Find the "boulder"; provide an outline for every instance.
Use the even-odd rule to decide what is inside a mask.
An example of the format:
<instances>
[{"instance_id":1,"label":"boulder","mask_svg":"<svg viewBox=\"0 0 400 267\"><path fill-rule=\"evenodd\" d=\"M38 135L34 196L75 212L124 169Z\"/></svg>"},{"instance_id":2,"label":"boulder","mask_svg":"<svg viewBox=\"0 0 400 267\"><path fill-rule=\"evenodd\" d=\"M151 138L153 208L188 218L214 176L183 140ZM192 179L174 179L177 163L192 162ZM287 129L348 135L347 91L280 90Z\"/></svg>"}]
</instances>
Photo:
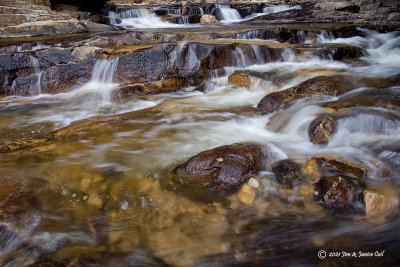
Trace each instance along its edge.
<instances>
[{"instance_id":1,"label":"boulder","mask_svg":"<svg viewBox=\"0 0 400 267\"><path fill-rule=\"evenodd\" d=\"M334 76L317 76L301 83L297 86L281 91L268 94L260 101L257 108L260 113L266 114L271 113L279 109L284 109L297 100L314 94L317 95L322 95L337 96L342 94L351 90L352 88L348 82L346 83L344 79L340 77Z\"/></svg>"},{"instance_id":2,"label":"boulder","mask_svg":"<svg viewBox=\"0 0 400 267\"><path fill-rule=\"evenodd\" d=\"M241 87L250 88L251 82L250 77L247 75L243 73L237 72L235 70L235 72L228 76L228 81L229 85L237 87Z\"/></svg>"},{"instance_id":3,"label":"boulder","mask_svg":"<svg viewBox=\"0 0 400 267\"><path fill-rule=\"evenodd\" d=\"M315 144L327 144L331 138L333 134L337 131L337 127L338 127L336 119L330 116L326 115L325 116L319 117L313 120L310 124L308 128L308 133L310 141Z\"/></svg>"},{"instance_id":4,"label":"boulder","mask_svg":"<svg viewBox=\"0 0 400 267\"><path fill-rule=\"evenodd\" d=\"M214 16L210 15L203 15L200 19L200 24L203 25L219 25L220 23Z\"/></svg>"},{"instance_id":5,"label":"boulder","mask_svg":"<svg viewBox=\"0 0 400 267\"><path fill-rule=\"evenodd\" d=\"M331 210L336 211L348 211L357 212L364 211L363 196L363 190L360 185L355 183L352 179L342 175L336 175L338 176L322 177L316 184L317 198L321 203L322 205Z\"/></svg>"},{"instance_id":6,"label":"boulder","mask_svg":"<svg viewBox=\"0 0 400 267\"><path fill-rule=\"evenodd\" d=\"M260 170L260 152L257 146L246 144L234 144L217 147L200 153L190 158L184 163L176 167L173 171L174 174L178 176L181 181L185 183L191 183L200 184L209 187L213 190L221 190L231 192L237 190L241 184L245 183L249 178Z\"/></svg>"},{"instance_id":7,"label":"boulder","mask_svg":"<svg viewBox=\"0 0 400 267\"><path fill-rule=\"evenodd\" d=\"M272 171L275 175L277 182L285 187L290 188L299 183L303 177L301 171L301 166L293 161L289 160L283 160L274 164L272 168Z\"/></svg>"}]
</instances>

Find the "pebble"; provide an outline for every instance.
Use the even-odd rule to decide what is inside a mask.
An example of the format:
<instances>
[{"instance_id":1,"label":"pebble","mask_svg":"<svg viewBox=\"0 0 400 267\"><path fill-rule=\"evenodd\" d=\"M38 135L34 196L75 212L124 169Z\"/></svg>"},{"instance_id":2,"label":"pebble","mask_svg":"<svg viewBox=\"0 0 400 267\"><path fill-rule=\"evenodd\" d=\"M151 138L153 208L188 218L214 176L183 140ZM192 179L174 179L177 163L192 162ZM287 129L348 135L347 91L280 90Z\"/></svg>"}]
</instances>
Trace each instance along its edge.
<instances>
[{"instance_id":1,"label":"pebble","mask_svg":"<svg viewBox=\"0 0 400 267\"><path fill-rule=\"evenodd\" d=\"M252 177L248 182L248 185L253 188L255 189L259 188L260 184L259 183L256 179Z\"/></svg>"}]
</instances>

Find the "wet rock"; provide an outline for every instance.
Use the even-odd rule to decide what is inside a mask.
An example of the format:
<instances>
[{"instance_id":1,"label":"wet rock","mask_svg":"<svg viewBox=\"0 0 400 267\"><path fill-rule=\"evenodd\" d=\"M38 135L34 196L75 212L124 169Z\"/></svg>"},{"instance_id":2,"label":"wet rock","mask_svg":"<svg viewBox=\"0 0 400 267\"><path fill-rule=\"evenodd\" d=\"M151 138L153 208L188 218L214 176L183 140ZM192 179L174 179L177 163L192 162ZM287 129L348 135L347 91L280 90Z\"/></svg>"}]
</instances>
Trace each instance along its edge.
<instances>
[{"instance_id":1,"label":"wet rock","mask_svg":"<svg viewBox=\"0 0 400 267\"><path fill-rule=\"evenodd\" d=\"M118 95L126 96L133 95L139 95L152 94L162 92L166 92L175 91L184 87L187 86L193 85L193 81L188 79L180 78L182 79L175 78L177 79L167 79L163 80L144 83L126 84L119 87L114 90Z\"/></svg>"},{"instance_id":2,"label":"wet rock","mask_svg":"<svg viewBox=\"0 0 400 267\"><path fill-rule=\"evenodd\" d=\"M254 202L255 198L255 190L250 185L246 184L244 184L240 190L239 189L238 197L241 202L246 205L250 205Z\"/></svg>"},{"instance_id":3,"label":"wet rock","mask_svg":"<svg viewBox=\"0 0 400 267\"><path fill-rule=\"evenodd\" d=\"M315 162L318 167L319 167L336 170L339 171L344 174L353 176L358 178L362 178L366 177L368 171L367 167L363 166L360 164L352 161L346 160L336 157L320 156L316 156L318 157L314 157L310 160L315 161Z\"/></svg>"},{"instance_id":4,"label":"wet rock","mask_svg":"<svg viewBox=\"0 0 400 267\"><path fill-rule=\"evenodd\" d=\"M40 222L40 216L38 212L40 207L39 201L33 193L34 192L18 192L10 195L4 200L0 204L0 225L4 225L10 230L15 232L22 237L24 235L28 235L36 228Z\"/></svg>"},{"instance_id":5,"label":"wet rock","mask_svg":"<svg viewBox=\"0 0 400 267\"><path fill-rule=\"evenodd\" d=\"M307 161L302 165L301 171L303 175L309 178L312 182L316 181L320 179L322 175L321 174L318 163L313 159L311 159Z\"/></svg>"},{"instance_id":6,"label":"wet rock","mask_svg":"<svg viewBox=\"0 0 400 267\"><path fill-rule=\"evenodd\" d=\"M301 171L301 166L298 164L290 160L283 160L274 164L272 168L272 172L274 173L278 183L286 187L290 188L299 183L303 177Z\"/></svg>"},{"instance_id":7,"label":"wet rock","mask_svg":"<svg viewBox=\"0 0 400 267\"><path fill-rule=\"evenodd\" d=\"M220 23L214 16L210 15L203 15L200 19L200 24L203 25L219 25Z\"/></svg>"},{"instance_id":8,"label":"wet rock","mask_svg":"<svg viewBox=\"0 0 400 267\"><path fill-rule=\"evenodd\" d=\"M238 72L235 71L234 73L228 76L228 81L229 85L233 86L240 87L250 88L251 82L249 76L245 74Z\"/></svg>"},{"instance_id":9,"label":"wet rock","mask_svg":"<svg viewBox=\"0 0 400 267\"><path fill-rule=\"evenodd\" d=\"M70 61L71 57L71 51L73 51L69 48L54 47L36 52L36 55L40 58L44 59L53 65L60 64L68 63Z\"/></svg>"},{"instance_id":10,"label":"wet rock","mask_svg":"<svg viewBox=\"0 0 400 267\"><path fill-rule=\"evenodd\" d=\"M315 144L327 144L331 138L333 134L337 131L337 126L338 128L337 122L333 117L325 115L326 116L319 117L313 120L310 124L308 128L308 133L310 141Z\"/></svg>"},{"instance_id":11,"label":"wet rock","mask_svg":"<svg viewBox=\"0 0 400 267\"><path fill-rule=\"evenodd\" d=\"M17 139L9 140L4 140L0 141L0 153L8 153L24 149L28 149L43 146L53 142L60 138L64 136L73 134L82 129L86 127L101 127L102 123L112 122L116 122L121 121L121 117L106 118L98 117L94 117L89 119L80 121L72 124L69 126L56 130L46 132L30 136Z\"/></svg>"},{"instance_id":12,"label":"wet rock","mask_svg":"<svg viewBox=\"0 0 400 267\"><path fill-rule=\"evenodd\" d=\"M143 50L127 54L127 55L120 57L117 68L116 73L117 79L122 82L126 83L139 82L145 82L157 80L161 80L162 76L167 68L168 60L168 56L167 51L171 51L171 47L167 46L156 46L149 49L143 49Z\"/></svg>"},{"instance_id":13,"label":"wet rock","mask_svg":"<svg viewBox=\"0 0 400 267\"><path fill-rule=\"evenodd\" d=\"M397 202L382 195L378 193L366 190L363 193L365 206L366 210L366 215L371 216L386 215L388 214L395 209L398 203Z\"/></svg>"},{"instance_id":14,"label":"wet rock","mask_svg":"<svg viewBox=\"0 0 400 267\"><path fill-rule=\"evenodd\" d=\"M287 107L292 103L302 98L307 97L314 94L317 95L322 95L337 96L351 90L352 86L341 77L333 76L319 76L301 83L297 86L281 91L272 93L265 96L259 103L257 108L259 112L264 114L271 113L279 109L283 109Z\"/></svg>"},{"instance_id":15,"label":"wet rock","mask_svg":"<svg viewBox=\"0 0 400 267\"><path fill-rule=\"evenodd\" d=\"M363 191L362 187L351 180L353 179L340 175L336 176L325 177L321 178L316 185L317 198L321 203L325 207L334 211L352 211L359 212L364 210L363 197L362 193Z\"/></svg>"},{"instance_id":16,"label":"wet rock","mask_svg":"<svg viewBox=\"0 0 400 267\"><path fill-rule=\"evenodd\" d=\"M73 88L78 87L86 83L90 80L93 67L94 63L83 62L79 63L60 64L49 68L43 71L41 81L42 93L49 93L51 94L69 91Z\"/></svg>"},{"instance_id":17,"label":"wet rock","mask_svg":"<svg viewBox=\"0 0 400 267\"><path fill-rule=\"evenodd\" d=\"M192 157L185 162L174 169L173 173L177 175L182 182L195 183L204 185L214 190L236 191L240 185L248 180L252 174L254 174L258 172L260 168L260 152L256 145L238 144L234 144L219 147L199 153L198 155Z\"/></svg>"}]
</instances>

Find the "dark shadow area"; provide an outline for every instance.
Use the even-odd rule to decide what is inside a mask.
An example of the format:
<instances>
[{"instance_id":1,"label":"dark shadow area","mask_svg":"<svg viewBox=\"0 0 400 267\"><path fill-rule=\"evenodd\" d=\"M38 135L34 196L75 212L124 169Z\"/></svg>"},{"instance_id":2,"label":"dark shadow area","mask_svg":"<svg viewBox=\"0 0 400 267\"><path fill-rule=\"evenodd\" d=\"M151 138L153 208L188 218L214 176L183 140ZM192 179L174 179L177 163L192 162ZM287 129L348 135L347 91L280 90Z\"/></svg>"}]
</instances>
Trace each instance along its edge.
<instances>
[{"instance_id":1,"label":"dark shadow area","mask_svg":"<svg viewBox=\"0 0 400 267\"><path fill-rule=\"evenodd\" d=\"M77 11L82 11L95 13L99 13L104 5L107 1L108 0L84 0L86 1L78 0L52 0L50 1L51 5L51 9L60 11L64 10Z\"/></svg>"}]
</instances>

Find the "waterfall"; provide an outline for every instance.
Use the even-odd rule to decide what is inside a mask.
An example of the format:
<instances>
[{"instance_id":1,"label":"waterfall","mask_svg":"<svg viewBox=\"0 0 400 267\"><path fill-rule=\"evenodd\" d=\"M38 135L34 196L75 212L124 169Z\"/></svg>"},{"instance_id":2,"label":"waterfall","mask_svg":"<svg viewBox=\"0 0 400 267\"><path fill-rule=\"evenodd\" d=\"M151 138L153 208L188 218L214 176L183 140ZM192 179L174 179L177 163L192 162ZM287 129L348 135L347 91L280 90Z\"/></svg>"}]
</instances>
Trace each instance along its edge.
<instances>
[{"instance_id":1,"label":"waterfall","mask_svg":"<svg viewBox=\"0 0 400 267\"><path fill-rule=\"evenodd\" d=\"M199 6L198 11L200 15L204 15L204 11L202 7L200 7Z\"/></svg>"},{"instance_id":2,"label":"waterfall","mask_svg":"<svg viewBox=\"0 0 400 267\"><path fill-rule=\"evenodd\" d=\"M189 17L187 16L183 16L181 17L181 21L182 23L180 24L189 24Z\"/></svg>"},{"instance_id":3,"label":"waterfall","mask_svg":"<svg viewBox=\"0 0 400 267\"><path fill-rule=\"evenodd\" d=\"M168 9L167 11L167 15L181 15L181 9Z\"/></svg>"},{"instance_id":4,"label":"waterfall","mask_svg":"<svg viewBox=\"0 0 400 267\"><path fill-rule=\"evenodd\" d=\"M283 61L293 62L296 56L294 52L291 48L285 48L283 52L282 53L282 58L285 60Z\"/></svg>"},{"instance_id":5,"label":"waterfall","mask_svg":"<svg viewBox=\"0 0 400 267\"><path fill-rule=\"evenodd\" d=\"M259 46L254 44L251 44L251 47L253 51L256 58L257 64L261 64L265 63L264 58L262 54L261 50Z\"/></svg>"},{"instance_id":6,"label":"waterfall","mask_svg":"<svg viewBox=\"0 0 400 267\"><path fill-rule=\"evenodd\" d=\"M297 5L293 6L281 5L277 6L272 6L264 7L263 9L263 13L269 14L270 13L277 13L285 11L297 9L301 9L301 6Z\"/></svg>"},{"instance_id":7,"label":"waterfall","mask_svg":"<svg viewBox=\"0 0 400 267\"><path fill-rule=\"evenodd\" d=\"M238 11L229 7L230 6L219 5L221 4L216 4L216 8L218 8L222 17L221 20L221 21L226 22L236 22L241 20L241 17Z\"/></svg>"},{"instance_id":8,"label":"waterfall","mask_svg":"<svg viewBox=\"0 0 400 267\"><path fill-rule=\"evenodd\" d=\"M86 84L74 91L76 95L76 99L82 99L80 98L83 94L85 100L87 100L90 102L95 101L97 105L98 101L107 103L111 101L112 97L112 90L117 84L113 82L114 74L116 70L118 63L118 58L110 60L105 60L97 61L94 66L91 77L91 80Z\"/></svg>"},{"instance_id":9,"label":"waterfall","mask_svg":"<svg viewBox=\"0 0 400 267\"><path fill-rule=\"evenodd\" d=\"M185 26L171 23L164 21L159 17L155 14L145 9L132 9L118 13L110 11L108 17L111 25L127 28L169 28L188 27L188 17L182 17L182 21ZM174 14L180 12L171 9L166 12L168 13Z\"/></svg>"},{"instance_id":10,"label":"waterfall","mask_svg":"<svg viewBox=\"0 0 400 267\"><path fill-rule=\"evenodd\" d=\"M37 95L41 94L41 80L42 72L40 69L40 64L37 58L36 58L32 56L30 58L32 66L34 70L34 74L37 78L37 80L33 89L33 90L31 89L29 93L31 94L29 95Z\"/></svg>"},{"instance_id":11,"label":"waterfall","mask_svg":"<svg viewBox=\"0 0 400 267\"><path fill-rule=\"evenodd\" d=\"M110 12L109 15L109 19L111 24L116 26L140 28L164 28L174 24L162 21L161 18L145 9L131 9L133 10L128 10L120 13Z\"/></svg>"}]
</instances>

